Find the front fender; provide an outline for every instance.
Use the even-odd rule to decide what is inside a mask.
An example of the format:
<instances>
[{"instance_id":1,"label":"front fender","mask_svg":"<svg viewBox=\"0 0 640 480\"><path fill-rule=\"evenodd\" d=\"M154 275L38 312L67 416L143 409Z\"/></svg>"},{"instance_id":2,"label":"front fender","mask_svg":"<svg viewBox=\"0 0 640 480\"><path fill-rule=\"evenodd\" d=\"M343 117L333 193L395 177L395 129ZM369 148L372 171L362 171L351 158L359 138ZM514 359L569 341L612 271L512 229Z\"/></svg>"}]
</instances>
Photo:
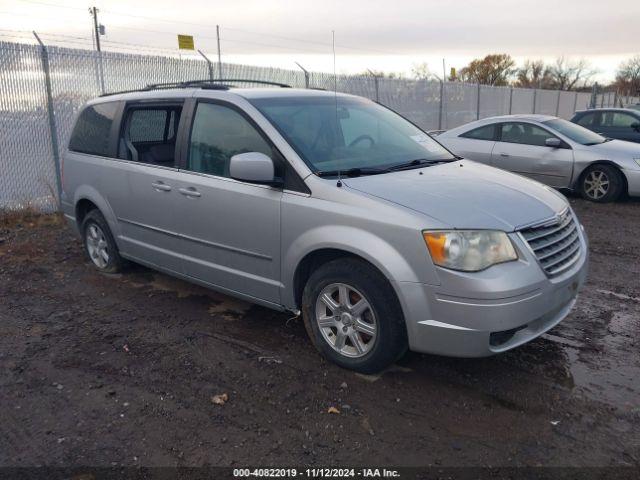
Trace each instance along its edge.
<instances>
[{"instance_id":1,"label":"front fender","mask_svg":"<svg viewBox=\"0 0 640 480\"><path fill-rule=\"evenodd\" d=\"M417 282L422 281L412 267L411 262L396 249L393 245L371 232L344 225L324 225L306 231L294 240L283 254L283 268L282 275L284 287L282 300L284 305L293 307L296 303L294 296L294 279L297 267L304 258L312 252L324 249L335 249L351 253L365 259L379 269L393 285L398 281ZM424 256L428 257L425 247ZM348 238L348 242L341 240Z\"/></svg>"}]
</instances>

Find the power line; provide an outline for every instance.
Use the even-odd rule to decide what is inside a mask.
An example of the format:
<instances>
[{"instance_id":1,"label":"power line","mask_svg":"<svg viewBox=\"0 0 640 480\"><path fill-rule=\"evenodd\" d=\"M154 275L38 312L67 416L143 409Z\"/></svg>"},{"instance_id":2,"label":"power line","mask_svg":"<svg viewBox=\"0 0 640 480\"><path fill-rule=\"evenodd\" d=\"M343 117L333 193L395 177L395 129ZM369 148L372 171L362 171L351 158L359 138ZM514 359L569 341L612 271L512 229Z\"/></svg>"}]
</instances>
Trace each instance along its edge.
<instances>
[{"instance_id":1,"label":"power line","mask_svg":"<svg viewBox=\"0 0 640 480\"><path fill-rule=\"evenodd\" d=\"M228 31L241 33L247 35L261 37L267 37L321 47L326 47L327 51L316 50L311 53L316 53L329 54L333 43L316 41L307 39L253 31L245 29L223 26L223 30ZM213 25L196 22L184 21L115 11L102 9L101 13L111 15L149 20L155 22L160 22L195 26L210 29L212 29ZM293 47L289 45L285 45L224 37L225 41L229 42L268 47L297 52L306 52L305 49ZM336 48L344 50L350 50L390 55L399 55L398 52L387 50L336 44ZM176 32L135 27L128 27L116 25L109 25L109 28L124 29L161 34L168 34L175 35ZM84 10L84 8L45 2L37 0L18 0L27 3L52 7L67 8L79 11ZM196 34L195 37L213 40L217 40L216 37ZM23 16L33 16L26 14L15 14ZM14 14L10 12L0 12L3 13Z\"/></svg>"},{"instance_id":2,"label":"power line","mask_svg":"<svg viewBox=\"0 0 640 480\"><path fill-rule=\"evenodd\" d=\"M63 8L77 10L86 11L86 8L82 7L76 7L67 5L55 4L33 0L17 0L24 3L27 3L34 4L52 7Z\"/></svg>"}]
</instances>

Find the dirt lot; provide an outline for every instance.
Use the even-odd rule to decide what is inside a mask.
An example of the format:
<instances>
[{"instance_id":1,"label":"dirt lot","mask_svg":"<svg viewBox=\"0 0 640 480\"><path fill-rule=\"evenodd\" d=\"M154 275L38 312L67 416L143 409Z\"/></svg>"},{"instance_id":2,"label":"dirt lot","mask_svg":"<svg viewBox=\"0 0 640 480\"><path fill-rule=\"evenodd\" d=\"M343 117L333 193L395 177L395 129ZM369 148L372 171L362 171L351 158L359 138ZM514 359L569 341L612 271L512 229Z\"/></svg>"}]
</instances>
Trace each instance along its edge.
<instances>
[{"instance_id":1,"label":"dirt lot","mask_svg":"<svg viewBox=\"0 0 640 480\"><path fill-rule=\"evenodd\" d=\"M411 353L381 376L364 377L325 363L312 348L299 319L237 301L135 265L122 275L108 276L97 273L83 257L79 241L51 216L0 229L0 465L144 465L149 466L250 465L464 465L517 466L527 465L640 466L640 201L598 206L570 199L589 234L591 245L591 276L573 313L549 334L517 350L489 359L452 359ZM212 395L228 393L225 405L212 404ZM341 414L326 413L334 405Z\"/></svg>"}]
</instances>

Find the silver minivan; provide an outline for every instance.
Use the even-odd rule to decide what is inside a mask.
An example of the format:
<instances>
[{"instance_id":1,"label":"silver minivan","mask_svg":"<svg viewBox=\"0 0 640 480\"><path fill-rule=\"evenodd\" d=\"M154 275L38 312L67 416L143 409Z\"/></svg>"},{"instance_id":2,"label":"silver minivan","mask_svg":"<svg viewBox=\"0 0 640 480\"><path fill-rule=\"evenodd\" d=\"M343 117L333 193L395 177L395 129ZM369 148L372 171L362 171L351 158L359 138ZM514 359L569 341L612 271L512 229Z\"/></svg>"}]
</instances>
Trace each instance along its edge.
<instances>
[{"instance_id":1,"label":"silver minivan","mask_svg":"<svg viewBox=\"0 0 640 480\"><path fill-rule=\"evenodd\" d=\"M323 355L339 365L362 372L380 371L408 350L461 357L485 356L502 352L532 340L559 323L570 312L587 272L588 251L585 232L565 198L553 189L526 178L457 157L403 117L378 104L356 96L290 88L235 88L219 82L189 82L172 86L152 86L140 91L107 95L89 102L78 116L64 159L62 204L65 215L82 236L88 257L101 272L117 272L127 260L278 310L301 314L312 342Z\"/></svg>"}]
</instances>

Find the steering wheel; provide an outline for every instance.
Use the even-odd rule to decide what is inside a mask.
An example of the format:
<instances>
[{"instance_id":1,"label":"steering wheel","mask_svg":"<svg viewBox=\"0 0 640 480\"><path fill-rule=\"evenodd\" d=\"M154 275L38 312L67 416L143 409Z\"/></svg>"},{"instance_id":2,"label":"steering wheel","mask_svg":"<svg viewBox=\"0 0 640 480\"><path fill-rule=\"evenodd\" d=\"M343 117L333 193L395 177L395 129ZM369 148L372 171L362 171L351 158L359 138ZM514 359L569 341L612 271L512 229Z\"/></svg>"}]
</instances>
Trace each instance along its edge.
<instances>
[{"instance_id":1,"label":"steering wheel","mask_svg":"<svg viewBox=\"0 0 640 480\"><path fill-rule=\"evenodd\" d=\"M349 148L352 147L361 142L367 140L370 142L370 149L375 144L375 140L369 135L365 134L363 134L354 139L348 146Z\"/></svg>"}]
</instances>

